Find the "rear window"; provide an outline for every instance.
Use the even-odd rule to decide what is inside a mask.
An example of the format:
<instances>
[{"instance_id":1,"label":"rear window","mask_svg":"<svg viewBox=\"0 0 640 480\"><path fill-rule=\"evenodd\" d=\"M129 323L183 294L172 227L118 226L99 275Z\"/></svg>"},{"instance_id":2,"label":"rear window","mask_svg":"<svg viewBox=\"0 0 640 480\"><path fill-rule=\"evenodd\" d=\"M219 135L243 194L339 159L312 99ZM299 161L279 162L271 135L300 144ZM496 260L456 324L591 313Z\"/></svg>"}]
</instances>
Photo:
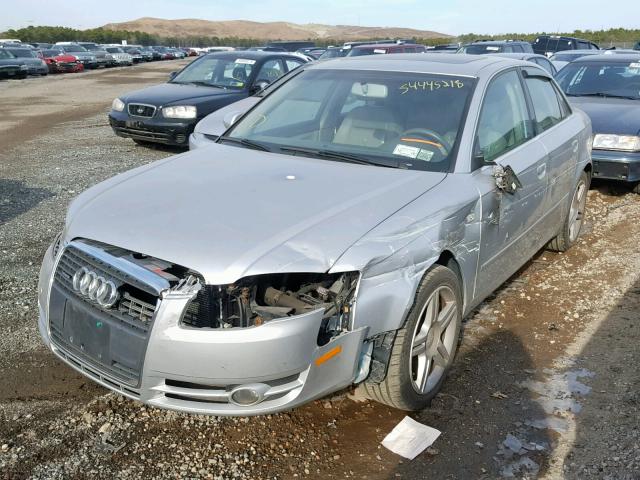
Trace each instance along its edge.
<instances>
[{"instance_id":1,"label":"rear window","mask_svg":"<svg viewBox=\"0 0 640 480\"><path fill-rule=\"evenodd\" d=\"M462 53L470 54L475 55L480 55L496 53L502 52L504 50L502 46L493 44L494 45L476 44L467 45L462 47Z\"/></svg>"}]
</instances>

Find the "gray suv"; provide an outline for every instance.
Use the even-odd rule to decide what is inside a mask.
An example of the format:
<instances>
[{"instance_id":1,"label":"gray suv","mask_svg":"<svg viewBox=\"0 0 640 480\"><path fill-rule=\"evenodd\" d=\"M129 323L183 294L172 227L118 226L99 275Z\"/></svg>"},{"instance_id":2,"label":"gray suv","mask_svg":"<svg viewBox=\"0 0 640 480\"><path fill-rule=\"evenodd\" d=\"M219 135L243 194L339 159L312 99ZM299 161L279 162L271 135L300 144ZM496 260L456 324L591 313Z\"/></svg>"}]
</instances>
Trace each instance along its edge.
<instances>
[{"instance_id":1,"label":"gray suv","mask_svg":"<svg viewBox=\"0 0 640 480\"><path fill-rule=\"evenodd\" d=\"M216 415L253 415L288 409L357 383L370 398L407 411L425 408L438 390L455 358L463 318L544 246L564 252L576 242L581 229L591 169L589 120L582 112L572 109L548 72L528 62L487 56L397 54L348 58L302 66L273 87L210 146L149 164L107 180L82 193L69 207L65 228L45 254L39 282L39 327L43 340L63 362L100 384L123 395L157 407Z\"/></svg>"}]
</instances>

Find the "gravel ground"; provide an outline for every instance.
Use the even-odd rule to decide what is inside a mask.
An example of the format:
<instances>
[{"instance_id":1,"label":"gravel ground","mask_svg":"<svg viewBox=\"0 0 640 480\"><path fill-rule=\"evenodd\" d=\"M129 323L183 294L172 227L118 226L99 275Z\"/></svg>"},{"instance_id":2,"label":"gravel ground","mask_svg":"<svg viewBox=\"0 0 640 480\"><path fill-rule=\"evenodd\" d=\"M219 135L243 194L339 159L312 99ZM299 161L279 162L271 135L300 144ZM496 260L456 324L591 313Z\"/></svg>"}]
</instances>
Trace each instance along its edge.
<instances>
[{"instance_id":1,"label":"gravel ground","mask_svg":"<svg viewBox=\"0 0 640 480\"><path fill-rule=\"evenodd\" d=\"M114 136L107 124L105 114L112 97L123 91L163 80L176 65L162 63L136 67L134 79L116 71L96 72L68 79L54 78L56 88L66 89L61 99L48 97L46 79L0 83L0 109L13 112L0 122L0 252L0 379L0 478L369 478L515 478L640 479L638 364L640 285L640 223L640 197L601 184L590 192L588 221L582 241L565 255L542 252L466 320L464 341L451 376L430 408L411 416L444 432L434 445L413 461L403 460L379 446L382 439L405 414L361 399L358 391L346 391L287 413L254 418L221 418L189 415L148 408L110 393L61 364L41 345L37 331L36 283L40 260L48 244L63 225L64 212L71 199L85 188L115 174L177 152L144 148ZM26 112L14 112L21 98L33 100ZM70 113L66 106L69 102L80 105Z\"/></svg>"}]
</instances>

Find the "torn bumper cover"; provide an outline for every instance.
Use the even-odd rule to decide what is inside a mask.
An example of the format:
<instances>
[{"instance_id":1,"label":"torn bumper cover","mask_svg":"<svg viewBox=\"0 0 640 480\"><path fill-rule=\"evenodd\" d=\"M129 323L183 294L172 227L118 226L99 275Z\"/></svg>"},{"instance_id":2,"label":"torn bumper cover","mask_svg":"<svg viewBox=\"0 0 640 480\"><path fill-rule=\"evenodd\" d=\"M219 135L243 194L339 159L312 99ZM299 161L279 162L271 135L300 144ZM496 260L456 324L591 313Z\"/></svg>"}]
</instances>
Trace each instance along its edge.
<instances>
[{"instance_id":1,"label":"torn bumper cover","mask_svg":"<svg viewBox=\"0 0 640 480\"><path fill-rule=\"evenodd\" d=\"M110 256L99 257L90 246L73 242L57 254L52 245L45 255L39 281L39 329L44 341L58 357L74 369L115 392L157 407L203 414L230 415L264 414L289 409L350 385L358 374L360 360L367 329L345 330L319 343L325 309L318 308L243 328L197 328L184 323L183 317L200 288L200 284L166 288L159 292L154 306L152 300L155 288L159 290L163 284L139 276L132 280L137 267L123 275L117 269L127 264L114 262ZM105 284L110 281L127 291L112 309L101 308L82 286L80 277L74 278L75 272L85 267ZM154 307L149 311L145 305Z\"/></svg>"}]
</instances>

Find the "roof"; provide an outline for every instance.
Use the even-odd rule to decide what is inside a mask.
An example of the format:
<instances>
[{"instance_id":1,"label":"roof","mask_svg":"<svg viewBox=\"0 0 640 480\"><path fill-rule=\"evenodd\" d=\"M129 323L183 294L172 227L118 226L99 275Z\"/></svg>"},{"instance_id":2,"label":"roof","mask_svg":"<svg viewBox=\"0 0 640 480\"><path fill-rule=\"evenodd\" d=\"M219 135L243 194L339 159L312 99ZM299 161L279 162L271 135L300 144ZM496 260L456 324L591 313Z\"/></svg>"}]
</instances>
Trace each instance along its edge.
<instances>
[{"instance_id":1,"label":"roof","mask_svg":"<svg viewBox=\"0 0 640 480\"><path fill-rule=\"evenodd\" d=\"M546 56L528 52L505 53L500 52L492 54L506 58L517 59L522 59L537 58L535 57L542 58L549 60Z\"/></svg>"},{"instance_id":2,"label":"roof","mask_svg":"<svg viewBox=\"0 0 640 480\"><path fill-rule=\"evenodd\" d=\"M606 54L590 55L579 58L570 63L584 63L588 62L591 63L595 62L612 63L630 63L634 62L636 63L640 63L640 50L637 54Z\"/></svg>"},{"instance_id":3,"label":"roof","mask_svg":"<svg viewBox=\"0 0 640 480\"><path fill-rule=\"evenodd\" d=\"M472 45L499 45L510 44L525 43L529 43L529 42L521 40L479 40L471 42L465 44L465 46Z\"/></svg>"},{"instance_id":4,"label":"roof","mask_svg":"<svg viewBox=\"0 0 640 480\"><path fill-rule=\"evenodd\" d=\"M367 70L430 73L434 73L478 77L481 71L489 73L511 66L530 65L522 61L511 59L495 55L474 55L439 53L420 53L406 54L347 57L332 59L316 64L310 64L309 69L344 70Z\"/></svg>"}]
</instances>

